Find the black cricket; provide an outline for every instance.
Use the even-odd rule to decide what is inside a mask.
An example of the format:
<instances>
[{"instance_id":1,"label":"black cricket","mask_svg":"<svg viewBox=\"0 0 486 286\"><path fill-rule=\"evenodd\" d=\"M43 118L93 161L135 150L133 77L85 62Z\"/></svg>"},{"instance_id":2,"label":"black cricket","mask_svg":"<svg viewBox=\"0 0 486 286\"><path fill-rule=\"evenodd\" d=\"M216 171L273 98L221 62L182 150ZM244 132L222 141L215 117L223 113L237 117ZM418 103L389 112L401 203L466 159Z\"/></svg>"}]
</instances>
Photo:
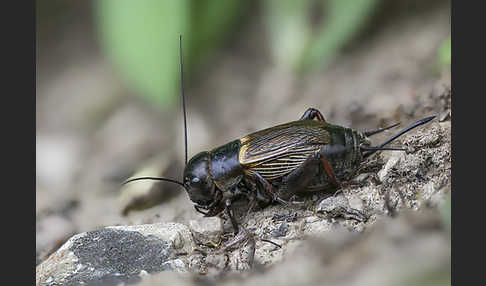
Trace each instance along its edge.
<instances>
[{"instance_id":1,"label":"black cricket","mask_svg":"<svg viewBox=\"0 0 486 286\"><path fill-rule=\"evenodd\" d=\"M356 184L352 179L363 161L379 150L405 151L405 149L383 147L414 128L431 121L435 116L428 117L418 121L405 128L378 146L370 146L370 141L368 137L394 127L400 123L371 131L361 132L348 128L328 123L317 109L308 108L298 120L272 127L253 133L211 150L200 152L187 161L187 132L183 83L182 46L182 39L180 35L180 57L181 89L184 118L185 146L185 166L182 182L166 178L150 177L141 177L127 180L123 184L139 180L155 180L166 181L178 184L186 190L197 211L207 216L215 216L225 211L230 219L234 229L238 233L238 225L232 213L231 204L243 196L248 197L251 206L255 201L263 206L276 202L286 205L292 204L297 195L312 192L321 191L331 188L338 189L345 185Z\"/></svg>"}]
</instances>

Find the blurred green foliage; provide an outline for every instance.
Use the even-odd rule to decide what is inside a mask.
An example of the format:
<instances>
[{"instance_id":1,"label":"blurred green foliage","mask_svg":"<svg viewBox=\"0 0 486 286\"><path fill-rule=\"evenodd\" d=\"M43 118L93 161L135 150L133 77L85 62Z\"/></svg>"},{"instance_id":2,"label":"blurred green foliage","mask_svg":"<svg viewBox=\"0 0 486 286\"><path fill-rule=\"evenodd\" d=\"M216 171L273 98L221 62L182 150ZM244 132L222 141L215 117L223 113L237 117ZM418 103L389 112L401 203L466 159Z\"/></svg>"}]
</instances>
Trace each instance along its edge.
<instances>
[{"instance_id":1,"label":"blurred green foliage","mask_svg":"<svg viewBox=\"0 0 486 286\"><path fill-rule=\"evenodd\" d=\"M441 206L440 211L442 218L442 220L446 228L450 231L451 229L451 197L449 193L443 205Z\"/></svg>"},{"instance_id":2,"label":"blurred green foliage","mask_svg":"<svg viewBox=\"0 0 486 286\"><path fill-rule=\"evenodd\" d=\"M101 43L114 65L116 69L128 84L136 93L144 96L151 101L162 106L166 105L172 100L178 97L180 88L179 47L179 34L183 36L184 70L185 76L189 74L196 61L207 51L217 45L231 29L245 5L245 1L227 1L209 0L201 1L179 0L168 0L164 1L154 0L100 0L94 2Z\"/></svg>"},{"instance_id":3,"label":"blurred green foliage","mask_svg":"<svg viewBox=\"0 0 486 286\"><path fill-rule=\"evenodd\" d=\"M270 0L264 2L266 20L270 33L272 52L276 63L287 68L298 72L324 67L333 59L343 46L357 34L369 18L379 2L378 0L304 0L300 1L286 0Z\"/></svg>"},{"instance_id":4,"label":"blurred green foliage","mask_svg":"<svg viewBox=\"0 0 486 286\"><path fill-rule=\"evenodd\" d=\"M100 0L94 2L101 43L119 73L125 81L136 93L161 106L165 106L179 96L179 33L183 36L185 78L189 78L191 70L206 53L221 43L228 34L232 32L235 25L244 13L249 6L248 1L188 0L137 0ZM277 65L285 69L295 71L306 71L324 66L329 63L345 44L356 35L377 6L378 0L270 0L261 2L265 27L269 34L271 52Z\"/></svg>"},{"instance_id":5,"label":"blurred green foliage","mask_svg":"<svg viewBox=\"0 0 486 286\"><path fill-rule=\"evenodd\" d=\"M451 285L451 277L450 264L446 265L440 265L435 269L429 270L422 273L415 273L415 275L410 277L402 281L397 281L391 285L404 286L421 286L425 285L430 286L440 286Z\"/></svg>"},{"instance_id":6,"label":"blurred green foliage","mask_svg":"<svg viewBox=\"0 0 486 286\"><path fill-rule=\"evenodd\" d=\"M442 68L446 67L450 67L451 63L451 37L449 36L440 46L438 50L438 62L440 67Z\"/></svg>"}]
</instances>

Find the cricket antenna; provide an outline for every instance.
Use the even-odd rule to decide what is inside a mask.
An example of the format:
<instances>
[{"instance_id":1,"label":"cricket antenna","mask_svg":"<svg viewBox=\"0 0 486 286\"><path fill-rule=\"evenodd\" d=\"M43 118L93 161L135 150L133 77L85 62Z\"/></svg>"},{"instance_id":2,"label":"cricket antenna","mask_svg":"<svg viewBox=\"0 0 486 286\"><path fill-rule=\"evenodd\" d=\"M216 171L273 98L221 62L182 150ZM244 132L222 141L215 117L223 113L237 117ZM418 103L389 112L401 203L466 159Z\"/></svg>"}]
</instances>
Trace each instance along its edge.
<instances>
[{"instance_id":1,"label":"cricket antenna","mask_svg":"<svg viewBox=\"0 0 486 286\"><path fill-rule=\"evenodd\" d=\"M386 149L382 147L396 139L400 136L413 129L430 121L435 118L435 116L431 116L418 121L414 123L405 128L398 133L387 140L381 144L375 147L367 147L368 150L366 154L363 155L364 159L368 157L374 153L379 150L386 150Z\"/></svg>"},{"instance_id":2,"label":"cricket antenna","mask_svg":"<svg viewBox=\"0 0 486 286\"><path fill-rule=\"evenodd\" d=\"M182 35L179 35L180 51L180 70L181 84L182 102L184 122L185 156L185 165L187 165L188 158L187 145L187 125L186 120L185 99L184 94L183 75L183 71L182 48ZM186 189L186 188L182 182L175 180L166 178L156 177L136 177L138 178L129 179L122 183L122 185L128 184L128 183L139 180L151 180L164 181L174 183L179 185Z\"/></svg>"},{"instance_id":3,"label":"cricket antenna","mask_svg":"<svg viewBox=\"0 0 486 286\"><path fill-rule=\"evenodd\" d=\"M187 132L186 111L185 104L184 88L183 79L183 62L182 41L182 35L179 35L180 45L180 68L181 88L182 105L183 109L184 127L184 135L185 155L185 164L186 166L188 161Z\"/></svg>"},{"instance_id":4,"label":"cricket antenna","mask_svg":"<svg viewBox=\"0 0 486 286\"><path fill-rule=\"evenodd\" d=\"M371 136L375 134L379 133L392 128L399 125L401 123L399 122L397 123L387 127L376 129L377 130L367 131L363 132L363 134L367 137Z\"/></svg>"},{"instance_id":5,"label":"cricket antenna","mask_svg":"<svg viewBox=\"0 0 486 286\"><path fill-rule=\"evenodd\" d=\"M129 179L122 183L122 185L124 185L134 181L141 180L150 180L165 181L178 184L184 188L185 188L184 184L183 183L176 180L169 179L165 178L155 177L136 177L138 178Z\"/></svg>"}]
</instances>

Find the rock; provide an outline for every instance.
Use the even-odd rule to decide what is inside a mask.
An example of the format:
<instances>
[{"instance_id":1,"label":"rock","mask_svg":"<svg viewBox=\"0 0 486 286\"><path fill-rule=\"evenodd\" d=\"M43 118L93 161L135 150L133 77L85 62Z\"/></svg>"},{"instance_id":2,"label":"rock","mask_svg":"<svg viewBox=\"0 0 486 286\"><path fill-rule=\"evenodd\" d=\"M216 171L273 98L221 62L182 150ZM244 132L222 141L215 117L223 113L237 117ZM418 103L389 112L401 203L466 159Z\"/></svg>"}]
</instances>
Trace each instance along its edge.
<instances>
[{"instance_id":1,"label":"rock","mask_svg":"<svg viewBox=\"0 0 486 286\"><path fill-rule=\"evenodd\" d=\"M393 153L392 153L389 159L386 163L384 167L378 172L378 177L381 182L383 182L388 174L395 165L397 165L401 159L404 155L402 152L395 152Z\"/></svg>"},{"instance_id":2,"label":"rock","mask_svg":"<svg viewBox=\"0 0 486 286\"><path fill-rule=\"evenodd\" d=\"M302 224L302 231L307 235L313 235L327 232L332 229L332 226L333 222L329 220L320 218L316 216L312 216L307 218L306 218Z\"/></svg>"},{"instance_id":3,"label":"rock","mask_svg":"<svg viewBox=\"0 0 486 286\"><path fill-rule=\"evenodd\" d=\"M150 286L167 285L190 286L195 284L192 277L183 276L177 273L167 271L156 273L157 274L140 275L141 279L140 283L135 284L138 286Z\"/></svg>"},{"instance_id":4,"label":"rock","mask_svg":"<svg viewBox=\"0 0 486 286\"><path fill-rule=\"evenodd\" d=\"M339 195L337 196L331 196L322 200L318 205L316 209L317 213L322 213L326 215L331 218L342 217L349 219L354 219L360 221L366 221L367 219L366 215L361 211L350 207L350 204L347 198L343 195Z\"/></svg>"},{"instance_id":5,"label":"rock","mask_svg":"<svg viewBox=\"0 0 486 286\"><path fill-rule=\"evenodd\" d=\"M281 237L286 235L289 229L289 228L288 224L284 222L285 223L282 223L275 229L271 232L271 235L274 237Z\"/></svg>"},{"instance_id":6,"label":"rock","mask_svg":"<svg viewBox=\"0 0 486 286\"><path fill-rule=\"evenodd\" d=\"M189 221L189 226L191 230L193 236L196 241L201 244L209 245L213 245L213 246L219 242L221 238L221 234L223 233L223 222L221 218L217 217L201 217L197 219Z\"/></svg>"},{"instance_id":7,"label":"rock","mask_svg":"<svg viewBox=\"0 0 486 286\"><path fill-rule=\"evenodd\" d=\"M363 204L363 200L357 196L353 195L349 197L348 196L349 206L352 208L359 210L363 210L364 206Z\"/></svg>"},{"instance_id":8,"label":"rock","mask_svg":"<svg viewBox=\"0 0 486 286\"><path fill-rule=\"evenodd\" d=\"M354 180L355 181L362 184L363 183L369 178L371 174L369 173L362 173L355 177Z\"/></svg>"},{"instance_id":9,"label":"rock","mask_svg":"<svg viewBox=\"0 0 486 286\"><path fill-rule=\"evenodd\" d=\"M439 122L442 122L447 120L450 116L450 110L445 110L447 111L442 111L439 115Z\"/></svg>"},{"instance_id":10,"label":"rock","mask_svg":"<svg viewBox=\"0 0 486 286\"><path fill-rule=\"evenodd\" d=\"M85 284L106 285L131 284L140 280L140 273L155 273L166 270L172 270L178 272L187 272L187 263L183 257L179 259L179 254L186 254L192 252L195 246L192 240L190 232L187 226L175 223L108 227L98 230L83 233L73 236L58 250L36 268L36 285L76 285Z\"/></svg>"},{"instance_id":11,"label":"rock","mask_svg":"<svg viewBox=\"0 0 486 286\"><path fill-rule=\"evenodd\" d=\"M450 285L450 237L445 229L440 226L440 216L435 212L414 212L410 211L395 219L383 218L366 230L366 236L340 228L311 237L303 243L298 243L294 249L286 254L287 258L280 263L262 270L262 274L250 276L244 279L237 277L223 281L219 285L332 285L411 285L405 283L411 279L423 278L430 274L441 279L445 283L428 283L424 281L412 285Z\"/></svg>"},{"instance_id":12,"label":"rock","mask_svg":"<svg viewBox=\"0 0 486 286\"><path fill-rule=\"evenodd\" d=\"M272 220L276 222L277 221L281 221L292 222L296 221L297 217L297 214L295 213L289 212L289 214L277 214L273 215ZM313 201L317 200L317 195L316 197L315 194L312 198ZM316 198L314 198L315 196Z\"/></svg>"},{"instance_id":13,"label":"rock","mask_svg":"<svg viewBox=\"0 0 486 286\"><path fill-rule=\"evenodd\" d=\"M228 262L228 258L225 254L219 253L215 253L207 256L203 262L208 268L213 268L217 270L224 269Z\"/></svg>"},{"instance_id":14,"label":"rock","mask_svg":"<svg viewBox=\"0 0 486 286\"><path fill-rule=\"evenodd\" d=\"M251 237L244 242L239 246L237 250L232 252L229 258L231 270L238 271L245 271L249 270L253 268L255 253L255 241L253 237Z\"/></svg>"},{"instance_id":15,"label":"rock","mask_svg":"<svg viewBox=\"0 0 486 286\"><path fill-rule=\"evenodd\" d=\"M54 214L45 217L36 224L36 229L37 233L36 238L36 251L38 255L38 260L42 260L53 251L55 250L65 241L72 235L76 233L75 230L75 226L71 224L69 220L61 215Z\"/></svg>"}]
</instances>

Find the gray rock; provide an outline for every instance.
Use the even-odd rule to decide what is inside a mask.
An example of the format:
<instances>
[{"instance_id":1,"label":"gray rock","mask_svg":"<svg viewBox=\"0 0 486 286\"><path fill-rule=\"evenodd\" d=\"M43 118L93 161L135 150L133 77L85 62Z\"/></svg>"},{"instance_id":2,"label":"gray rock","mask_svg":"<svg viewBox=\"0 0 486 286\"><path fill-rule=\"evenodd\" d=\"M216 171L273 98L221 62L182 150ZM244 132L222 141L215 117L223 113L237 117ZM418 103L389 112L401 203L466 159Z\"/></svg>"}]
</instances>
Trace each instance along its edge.
<instances>
[{"instance_id":1,"label":"gray rock","mask_svg":"<svg viewBox=\"0 0 486 286\"><path fill-rule=\"evenodd\" d=\"M348 199L343 195L339 195L337 196L331 196L322 200L318 205L316 209L317 213L322 213L326 215L331 218L342 217L349 219L354 219L360 221L366 221L367 219L366 215L361 211L357 209L351 207ZM355 201L355 199L352 200Z\"/></svg>"},{"instance_id":2,"label":"gray rock","mask_svg":"<svg viewBox=\"0 0 486 286\"><path fill-rule=\"evenodd\" d=\"M389 173L392 168L396 166L405 155L401 152L395 152L391 154L389 159L385 165L378 173L379 180L382 182L386 179L385 178Z\"/></svg>"},{"instance_id":3,"label":"gray rock","mask_svg":"<svg viewBox=\"0 0 486 286\"><path fill-rule=\"evenodd\" d=\"M36 238L36 251L38 254L38 259L43 259L47 257L51 252L55 250L67 239L77 232L75 227L66 217L56 214L55 214L44 217L36 223L36 229L37 233Z\"/></svg>"},{"instance_id":4,"label":"gray rock","mask_svg":"<svg viewBox=\"0 0 486 286\"><path fill-rule=\"evenodd\" d=\"M274 237L281 237L286 235L288 231L289 227L287 223L283 222L285 223L281 223L276 229L272 231L271 235Z\"/></svg>"},{"instance_id":5,"label":"gray rock","mask_svg":"<svg viewBox=\"0 0 486 286\"><path fill-rule=\"evenodd\" d=\"M168 223L161 224L130 226L108 227L98 230L82 233L71 237L63 246L37 267L36 272L36 285L128 285L140 281L140 273L155 273L166 270L181 272L187 271L185 258L179 258L179 254L185 254L191 252L195 247L188 228L182 224Z\"/></svg>"},{"instance_id":6,"label":"gray rock","mask_svg":"<svg viewBox=\"0 0 486 286\"><path fill-rule=\"evenodd\" d=\"M189 220L189 226L191 230L193 237L198 243L208 245L213 245L217 244L220 240L223 232L223 222L221 218L217 217L201 217L194 220Z\"/></svg>"}]
</instances>

